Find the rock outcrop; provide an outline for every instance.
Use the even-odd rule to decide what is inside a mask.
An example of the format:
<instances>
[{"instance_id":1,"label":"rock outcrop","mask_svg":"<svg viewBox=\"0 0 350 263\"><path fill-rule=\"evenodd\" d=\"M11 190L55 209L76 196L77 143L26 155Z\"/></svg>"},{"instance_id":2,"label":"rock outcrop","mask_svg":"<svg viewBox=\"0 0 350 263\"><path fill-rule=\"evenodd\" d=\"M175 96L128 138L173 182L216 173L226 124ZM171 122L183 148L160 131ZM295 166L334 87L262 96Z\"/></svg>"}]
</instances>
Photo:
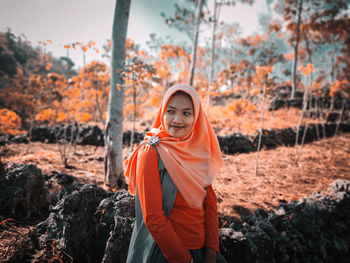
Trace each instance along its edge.
<instances>
[{"instance_id":1,"label":"rock outcrop","mask_svg":"<svg viewBox=\"0 0 350 263\"><path fill-rule=\"evenodd\" d=\"M222 252L229 262L240 262L244 263L255 262L328 262L349 262L350 256L350 181L342 180L337 180L332 183L326 193L314 193L308 197L288 203L281 203L275 211L265 211L261 209L257 210L254 215L243 218L243 224L232 224L229 228L220 228L220 243Z\"/></svg>"},{"instance_id":2,"label":"rock outcrop","mask_svg":"<svg viewBox=\"0 0 350 263\"><path fill-rule=\"evenodd\" d=\"M220 229L220 242L221 252L229 262L318 262L349 262L350 254L350 180L336 180L330 185L328 190L324 192L315 192L308 197L293 201L280 203L277 209L268 211L261 209L256 210L253 215L243 216L241 223L235 223ZM57 257L64 262L95 262L125 262L134 222L134 199L125 189L117 192L107 192L103 189L95 185L89 185L75 182L71 185L63 187L56 198L56 202L51 202L50 213L46 219L37 225L29 237L21 243L20 247L26 247L24 242L28 243L28 250L37 253L31 257L40 262ZM33 215L47 211L50 202L41 172L35 165L11 164L6 168L0 162L0 215L6 215L10 212L26 217L28 211ZM65 178L69 177L54 173L51 177ZM13 258L13 263L19 258Z\"/></svg>"},{"instance_id":3,"label":"rock outcrop","mask_svg":"<svg viewBox=\"0 0 350 263\"><path fill-rule=\"evenodd\" d=\"M6 169L1 162L0 175L0 214L9 216L10 217L23 217L30 218L32 215L37 216L47 216L48 209L52 201L52 197L45 186L45 181L43 176L41 170L36 167L36 165L30 164L22 164L24 163L16 164L10 163Z\"/></svg>"},{"instance_id":4,"label":"rock outcrop","mask_svg":"<svg viewBox=\"0 0 350 263\"><path fill-rule=\"evenodd\" d=\"M95 185L87 185L79 183L62 189L58 196L58 202L51 210L49 217L44 221L38 224L33 234L38 243L38 248L49 248L54 243L57 250L63 251L71 257L74 258L74 262L101 262L102 258L106 262L112 262L125 262L127 250L131 235L132 225L134 218L134 202L132 197L124 190L117 192L107 192L101 188ZM109 244L114 244L112 251ZM66 257L63 253L61 257Z\"/></svg>"}]
</instances>

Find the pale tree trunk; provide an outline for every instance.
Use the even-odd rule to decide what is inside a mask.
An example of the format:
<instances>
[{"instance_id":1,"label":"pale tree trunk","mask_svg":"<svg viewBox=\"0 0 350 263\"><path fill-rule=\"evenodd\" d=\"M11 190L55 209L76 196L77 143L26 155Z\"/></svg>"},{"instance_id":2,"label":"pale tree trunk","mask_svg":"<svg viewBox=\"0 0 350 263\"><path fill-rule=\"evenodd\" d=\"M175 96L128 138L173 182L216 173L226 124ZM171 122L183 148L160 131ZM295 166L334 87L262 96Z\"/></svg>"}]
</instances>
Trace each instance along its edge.
<instances>
[{"instance_id":1,"label":"pale tree trunk","mask_svg":"<svg viewBox=\"0 0 350 263\"><path fill-rule=\"evenodd\" d=\"M299 141L300 127L305 114L307 109L307 104L310 86L308 84L307 87L305 91L304 91L302 111L299 117L299 121L298 122L296 135L295 146L295 162L297 166L299 163L300 156L302 147L303 147L304 135L300 143L300 152L298 148ZM308 124L307 122L304 128L305 129L307 129L307 124Z\"/></svg>"},{"instance_id":2,"label":"pale tree trunk","mask_svg":"<svg viewBox=\"0 0 350 263\"><path fill-rule=\"evenodd\" d=\"M293 83L292 86L292 90L291 99L294 99L297 86L297 69L298 55L298 51L300 39L300 32L301 16L302 10L303 0L299 0L298 14L297 23L296 39L294 47L294 55L292 71L292 79Z\"/></svg>"},{"instance_id":3,"label":"pale tree trunk","mask_svg":"<svg viewBox=\"0 0 350 263\"><path fill-rule=\"evenodd\" d=\"M306 135L308 128L309 123L311 119L312 101L312 92L311 92L313 84L313 72L310 72L310 76L308 78L309 80L308 87L305 92L309 93L307 95L309 99L309 108L307 111L307 120L305 126L301 143L301 147L303 147ZM307 33L304 34L305 40L306 48L308 55L308 59L310 64L314 64L312 62L312 50L309 45L309 41L308 38ZM318 139L319 138L318 129L316 129L316 133ZM317 112L314 113L317 114Z\"/></svg>"},{"instance_id":4,"label":"pale tree trunk","mask_svg":"<svg viewBox=\"0 0 350 263\"><path fill-rule=\"evenodd\" d=\"M337 47L336 49L335 39L331 38L332 47L331 54L331 69L330 74L331 78L331 82L333 85L335 78L335 72L336 64L335 66L336 59ZM334 109L335 94L334 93L331 99L331 105L329 109L329 112L332 112Z\"/></svg>"},{"instance_id":5,"label":"pale tree trunk","mask_svg":"<svg viewBox=\"0 0 350 263\"><path fill-rule=\"evenodd\" d=\"M103 118L103 114L100 103L99 99L98 92L101 88L101 82L100 84L99 74L96 76L98 76L97 85L94 85L95 92L95 96L96 108L99 121L104 125L105 125L105 122Z\"/></svg>"},{"instance_id":6,"label":"pale tree trunk","mask_svg":"<svg viewBox=\"0 0 350 263\"><path fill-rule=\"evenodd\" d=\"M216 33L217 23L218 23L221 5L220 3L219 3L215 0L214 2L213 23L212 34L211 53L211 57L209 74L208 97L208 107L210 107L211 102L211 98L210 91L213 81L215 63L215 51ZM209 110L208 108L208 112L209 114Z\"/></svg>"},{"instance_id":7,"label":"pale tree trunk","mask_svg":"<svg viewBox=\"0 0 350 263\"><path fill-rule=\"evenodd\" d=\"M304 34L305 39L306 49L308 56L308 60L310 64L313 64L312 57L312 48L310 46L309 37L307 33ZM313 83L313 72L310 72L310 85L314 84Z\"/></svg>"},{"instance_id":8,"label":"pale tree trunk","mask_svg":"<svg viewBox=\"0 0 350 263\"><path fill-rule=\"evenodd\" d=\"M130 142L130 152L132 152L133 148L134 140L135 130L136 114L137 116L136 108L137 104L136 95L137 97L136 90L137 86L136 88L134 72L134 70L132 74L133 84L133 109L132 124L132 128Z\"/></svg>"},{"instance_id":9,"label":"pale tree trunk","mask_svg":"<svg viewBox=\"0 0 350 263\"><path fill-rule=\"evenodd\" d=\"M260 125L258 142L256 155L255 170L255 176L259 175L258 174L258 166L259 154L261 146L262 137L263 131L264 115L265 107L265 102L267 83L267 76L266 74L264 82L262 98L261 113L261 118Z\"/></svg>"},{"instance_id":10,"label":"pale tree trunk","mask_svg":"<svg viewBox=\"0 0 350 263\"><path fill-rule=\"evenodd\" d=\"M214 1L214 5L213 22L212 34L211 51L210 71L209 74L209 88L212 84L213 80L214 70L215 50L216 32L217 23L219 18L221 4L220 4L216 1Z\"/></svg>"},{"instance_id":11,"label":"pale tree trunk","mask_svg":"<svg viewBox=\"0 0 350 263\"><path fill-rule=\"evenodd\" d=\"M201 14L202 12L203 0L198 0L198 4L196 13L196 17L194 31L194 38L192 52L192 58L190 68L189 85L192 86L193 84L193 79L194 77L196 60L197 50L198 41L199 29Z\"/></svg>"},{"instance_id":12,"label":"pale tree trunk","mask_svg":"<svg viewBox=\"0 0 350 263\"><path fill-rule=\"evenodd\" d=\"M121 75L125 63L126 43L126 38L131 0L116 0L112 33L112 49L110 90L108 108L108 114L105 129L105 148L106 152L105 163L105 184L110 188L116 187L120 188L125 186L122 152L123 124L124 89L124 82Z\"/></svg>"},{"instance_id":13,"label":"pale tree trunk","mask_svg":"<svg viewBox=\"0 0 350 263\"><path fill-rule=\"evenodd\" d=\"M308 55L308 59L310 64L313 64L312 57L312 48L310 47L308 34L306 31L304 35L305 37L306 48ZM314 97L315 99L313 111L317 120L319 112L318 105L318 97L317 95ZM317 140L320 140L320 133L319 128L319 124L317 121L316 126L316 132ZM311 72L310 75L310 88L312 87L313 83L313 72ZM310 105L312 108L312 94L310 91ZM311 118L311 113L310 111L309 118ZM305 132L304 133L305 135Z\"/></svg>"}]
</instances>

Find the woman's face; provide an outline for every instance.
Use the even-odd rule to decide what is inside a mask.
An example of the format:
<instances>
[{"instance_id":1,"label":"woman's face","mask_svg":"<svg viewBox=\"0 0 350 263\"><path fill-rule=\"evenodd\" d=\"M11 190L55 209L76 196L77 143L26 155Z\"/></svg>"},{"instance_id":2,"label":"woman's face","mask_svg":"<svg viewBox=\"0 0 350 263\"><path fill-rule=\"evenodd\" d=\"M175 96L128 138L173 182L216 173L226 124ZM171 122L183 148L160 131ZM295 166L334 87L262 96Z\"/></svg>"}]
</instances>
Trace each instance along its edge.
<instances>
[{"instance_id":1,"label":"woman's face","mask_svg":"<svg viewBox=\"0 0 350 263\"><path fill-rule=\"evenodd\" d=\"M194 111L192 101L187 94L175 94L169 99L164 116L164 123L167 131L172 137L181 138L186 136L191 130L194 123Z\"/></svg>"}]
</instances>

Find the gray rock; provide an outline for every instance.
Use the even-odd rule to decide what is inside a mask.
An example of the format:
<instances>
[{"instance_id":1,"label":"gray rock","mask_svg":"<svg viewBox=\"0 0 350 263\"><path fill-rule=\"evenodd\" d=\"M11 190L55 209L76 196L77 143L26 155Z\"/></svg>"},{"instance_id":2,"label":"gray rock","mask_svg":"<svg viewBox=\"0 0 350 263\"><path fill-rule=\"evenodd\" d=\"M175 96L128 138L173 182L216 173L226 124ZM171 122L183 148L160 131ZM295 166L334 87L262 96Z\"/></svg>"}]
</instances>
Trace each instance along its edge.
<instances>
[{"instance_id":1,"label":"gray rock","mask_svg":"<svg viewBox=\"0 0 350 263\"><path fill-rule=\"evenodd\" d=\"M350 184L349 180L338 179L331 183L331 184L328 189L329 192L333 194L339 192L343 192L347 194L350 194Z\"/></svg>"},{"instance_id":2,"label":"gray rock","mask_svg":"<svg viewBox=\"0 0 350 263\"><path fill-rule=\"evenodd\" d=\"M220 244L222 253L229 262L322 262L349 262L350 254L350 198L349 189L350 181L344 180L337 180L330 185L328 193L313 193L309 197L288 203L284 203L279 206L274 213L267 213L267 216L261 216L261 211L254 213L254 216L244 218L249 223L243 222L243 227L239 232L235 231L232 227L220 229Z\"/></svg>"},{"instance_id":3,"label":"gray rock","mask_svg":"<svg viewBox=\"0 0 350 263\"><path fill-rule=\"evenodd\" d=\"M62 189L58 196L58 202L53 208L49 216L45 221L38 224L35 230L39 244L41 248L47 247L55 241L55 245L57 249L66 251L70 256L74 258L74 262L99 262L103 256L105 244L108 238L102 231L97 231L97 222L94 216L96 209L101 201L107 196L107 192L101 188L95 185L87 185L79 183Z\"/></svg>"},{"instance_id":4,"label":"gray rock","mask_svg":"<svg viewBox=\"0 0 350 263\"><path fill-rule=\"evenodd\" d=\"M95 185L87 185L79 183L64 188L59 192L57 204L53 207L52 211L47 219L37 225L35 231L38 247L43 248L47 247L54 242L57 249L65 252L74 258L74 262L101 262L102 258L106 263L109 256L113 256L113 262L125 262L127 251L129 245L132 229L132 224L134 220L134 198L129 195L127 191L122 190L115 193L106 191Z\"/></svg>"},{"instance_id":5,"label":"gray rock","mask_svg":"<svg viewBox=\"0 0 350 263\"><path fill-rule=\"evenodd\" d=\"M2 165L0 181L0 214L17 217L23 217L29 218L33 215L40 216L44 216L48 214L48 209L53 200L44 184L44 178L40 169L38 169L36 165L30 164L29 165L21 163L17 164L10 163L5 172L4 165Z\"/></svg>"}]
</instances>

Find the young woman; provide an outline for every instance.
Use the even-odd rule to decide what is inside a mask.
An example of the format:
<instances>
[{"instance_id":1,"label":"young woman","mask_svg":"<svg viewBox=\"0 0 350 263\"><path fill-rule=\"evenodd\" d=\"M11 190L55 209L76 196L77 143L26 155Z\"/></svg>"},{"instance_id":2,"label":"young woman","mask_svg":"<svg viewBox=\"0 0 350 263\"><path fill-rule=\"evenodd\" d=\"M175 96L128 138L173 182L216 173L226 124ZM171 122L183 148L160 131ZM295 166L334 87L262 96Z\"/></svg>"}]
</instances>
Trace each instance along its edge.
<instances>
[{"instance_id":1,"label":"young woman","mask_svg":"<svg viewBox=\"0 0 350 263\"><path fill-rule=\"evenodd\" d=\"M219 252L217 200L211 184L215 175L222 166L222 156L216 136L209 122L202 109L199 95L193 88L187 85L179 84L170 88L165 94L152 129L146 135L145 139L127 160L126 175L129 179L129 189L131 194L135 195L136 219L129 249L127 262L177 262L226 262Z\"/></svg>"}]
</instances>

